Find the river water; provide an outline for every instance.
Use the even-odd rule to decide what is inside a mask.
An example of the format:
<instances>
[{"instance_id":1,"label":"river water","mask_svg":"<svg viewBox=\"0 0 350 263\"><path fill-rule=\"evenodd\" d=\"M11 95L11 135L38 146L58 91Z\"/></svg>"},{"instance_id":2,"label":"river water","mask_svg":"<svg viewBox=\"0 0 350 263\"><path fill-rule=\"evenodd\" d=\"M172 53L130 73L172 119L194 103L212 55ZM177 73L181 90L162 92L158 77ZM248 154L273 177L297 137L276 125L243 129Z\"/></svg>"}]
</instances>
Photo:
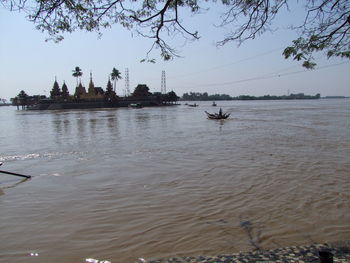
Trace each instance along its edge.
<instances>
[{"instance_id":1,"label":"river water","mask_svg":"<svg viewBox=\"0 0 350 263\"><path fill-rule=\"evenodd\" d=\"M212 255L251 250L257 247L268 248L350 239L350 99L334 99L329 100L263 101L241 101L217 102L223 111L232 113L231 118L224 121L207 120L204 111L218 111L218 107L211 107L211 102L200 102L199 107L193 108L183 105L171 107L132 109L123 108L111 109L53 111L17 111L15 107L0 107L0 162L4 162L2 170L32 175L33 179L25 181L13 176L0 174L0 262L84 262L88 258L118 262L134 262L139 258L152 259L188 255Z\"/></svg>"}]
</instances>

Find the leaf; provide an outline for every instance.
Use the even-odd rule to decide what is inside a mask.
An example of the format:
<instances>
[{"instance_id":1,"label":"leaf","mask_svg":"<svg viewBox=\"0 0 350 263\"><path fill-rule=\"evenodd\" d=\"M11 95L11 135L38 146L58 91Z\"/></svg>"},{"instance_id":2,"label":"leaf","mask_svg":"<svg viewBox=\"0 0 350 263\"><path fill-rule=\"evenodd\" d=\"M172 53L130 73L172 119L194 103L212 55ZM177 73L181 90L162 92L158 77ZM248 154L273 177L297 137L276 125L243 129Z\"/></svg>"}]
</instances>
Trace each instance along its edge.
<instances>
[{"instance_id":1,"label":"leaf","mask_svg":"<svg viewBox=\"0 0 350 263\"><path fill-rule=\"evenodd\" d=\"M307 60L303 62L302 66L308 69L314 69L316 65L316 63L315 63Z\"/></svg>"},{"instance_id":2,"label":"leaf","mask_svg":"<svg viewBox=\"0 0 350 263\"><path fill-rule=\"evenodd\" d=\"M287 59L292 55L295 55L297 53L295 48L291 46L290 46L286 48L285 48L283 52L283 54L286 60Z\"/></svg>"},{"instance_id":3,"label":"leaf","mask_svg":"<svg viewBox=\"0 0 350 263\"><path fill-rule=\"evenodd\" d=\"M334 51L332 50L331 50L327 52L327 57L329 58L333 56L334 55Z\"/></svg>"},{"instance_id":4,"label":"leaf","mask_svg":"<svg viewBox=\"0 0 350 263\"><path fill-rule=\"evenodd\" d=\"M305 57L303 53L297 53L299 54L295 55L294 60L301 61L299 60L305 59Z\"/></svg>"}]
</instances>

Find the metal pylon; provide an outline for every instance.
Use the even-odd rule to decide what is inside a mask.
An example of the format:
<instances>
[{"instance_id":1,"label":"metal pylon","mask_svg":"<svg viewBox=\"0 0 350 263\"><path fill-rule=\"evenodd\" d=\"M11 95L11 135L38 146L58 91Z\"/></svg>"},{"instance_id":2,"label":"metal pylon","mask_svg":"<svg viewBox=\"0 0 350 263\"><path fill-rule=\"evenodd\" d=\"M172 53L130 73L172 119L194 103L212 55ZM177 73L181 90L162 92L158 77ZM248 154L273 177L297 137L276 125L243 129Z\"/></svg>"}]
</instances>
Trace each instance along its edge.
<instances>
[{"instance_id":1,"label":"metal pylon","mask_svg":"<svg viewBox=\"0 0 350 263\"><path fill-rule=\"evenodd\" d=\"M161 81L161 92L162 94L166 94L166 77L164 69L162 72Z\"/></svg>"},{"instance_id":2,"label":"metal pylon","mask_svg":"<svg viewBox=\"0 0 350 263\"><path fill-rule=\"evenodd\" d=\"M129 70L127 67L125 70L125 88L126 96L129 96L130 94L130 89L129 74Z\"/></svg>"}]
</instances>

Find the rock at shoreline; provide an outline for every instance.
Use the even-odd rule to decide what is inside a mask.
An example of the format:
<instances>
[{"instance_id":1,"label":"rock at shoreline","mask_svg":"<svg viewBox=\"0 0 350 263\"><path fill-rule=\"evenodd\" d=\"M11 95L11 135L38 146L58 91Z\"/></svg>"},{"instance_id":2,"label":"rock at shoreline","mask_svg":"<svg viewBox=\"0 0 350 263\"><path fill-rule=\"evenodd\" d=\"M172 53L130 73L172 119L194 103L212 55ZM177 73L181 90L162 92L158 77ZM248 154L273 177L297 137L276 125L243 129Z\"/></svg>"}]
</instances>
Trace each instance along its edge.
<instances>
[{"instance_id":1,"label":"rock at shoreline","mask_svg":"<svg viewBox=\"0 0 350 263\"><path fill-rule=\"evenodd\" d=\"M320 262L318 254L319 250L327 250L333 254L333 263L350 263L350 241L343 241L341 242L335 242L328 244L316 244L305 246L294 246L269 250L262 250L229 254L214 256L198 256L194 257L190 256L186 257L173 258L145 261L148 263L294 263L316 263ZM134 263L140 263L138 260Z\"/></svg>"}]
</instances>

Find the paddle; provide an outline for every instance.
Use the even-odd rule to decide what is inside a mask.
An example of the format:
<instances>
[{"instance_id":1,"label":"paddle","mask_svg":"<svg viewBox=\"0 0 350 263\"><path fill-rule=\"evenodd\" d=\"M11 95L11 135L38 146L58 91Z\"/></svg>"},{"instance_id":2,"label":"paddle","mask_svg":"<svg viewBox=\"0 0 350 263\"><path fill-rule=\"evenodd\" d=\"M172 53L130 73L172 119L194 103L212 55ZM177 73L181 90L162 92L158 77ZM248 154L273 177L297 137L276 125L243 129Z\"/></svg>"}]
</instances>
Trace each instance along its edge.
<instances>
[{"instance_id":1,"label":"paddle","mask_svg":"<svg viewBox=\"0 0 350 263\"><path fill-rule=\"evenodd\" d=\"M9 174L9 175L13 175L26 178L29 179L32 177L28 175L26 175L15 173L10 172L6 171L0 170L0 173ZM0 166L4 163L0 162Z\"/></svg>"}]
</instances>

